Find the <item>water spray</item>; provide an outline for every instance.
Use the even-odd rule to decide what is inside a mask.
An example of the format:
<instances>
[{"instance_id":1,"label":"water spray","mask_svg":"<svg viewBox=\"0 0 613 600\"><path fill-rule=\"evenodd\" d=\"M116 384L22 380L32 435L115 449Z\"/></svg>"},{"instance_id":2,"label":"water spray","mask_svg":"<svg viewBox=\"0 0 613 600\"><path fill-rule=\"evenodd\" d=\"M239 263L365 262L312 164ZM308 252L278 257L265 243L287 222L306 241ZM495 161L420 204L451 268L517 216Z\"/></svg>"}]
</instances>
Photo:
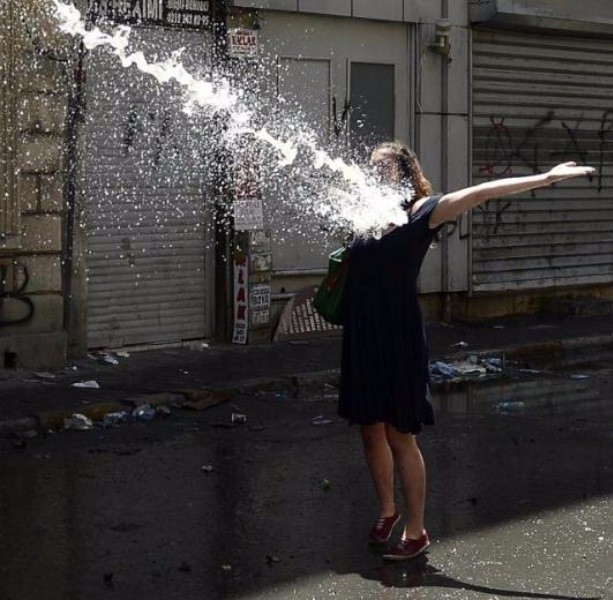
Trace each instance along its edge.
<instances>
[{"instance_id":1,"label":"water spray","mask_svg":"<svg viewBox=\"0 0 613 600\"><path fill-rule=\"evenodd\" d=\"M352 161L348 163L339 157L334 158L314 142L314 134L292 124L288 129L299 132L295 139L283 140L273 136L267 128L254 125L255 113L246 103L244 90L232 85L226 77L214 71L205 78L199 78L188 72L180 61L181 51L173 52L169 59L159 62L150 62L141 51L129 52L131 27L118 25L111 33L105 33L98 27L88 28L79 10L73 5L57 0L51 0L55 6L61 31L81 39L85 48L91 50L105 46L116 56L124 68L135 67L140 71L153 77L161 84L177 82L185 92L185 111L192 113L199 108L206 114L223 113L228 122L228 136L246 135L276 151L279 168L293 166L301 150L310 156L311 166L316 170L327 169L331 175L340 175L344 183L342 188L330 185L315 199L305 199L303 209L333 225L332 229L350 231L358 235L379 235L391 225L404 225L409 217L401 205L411 198L412 190L406 187L400 189L382 185Z\"/></svg>"}]
</instances>

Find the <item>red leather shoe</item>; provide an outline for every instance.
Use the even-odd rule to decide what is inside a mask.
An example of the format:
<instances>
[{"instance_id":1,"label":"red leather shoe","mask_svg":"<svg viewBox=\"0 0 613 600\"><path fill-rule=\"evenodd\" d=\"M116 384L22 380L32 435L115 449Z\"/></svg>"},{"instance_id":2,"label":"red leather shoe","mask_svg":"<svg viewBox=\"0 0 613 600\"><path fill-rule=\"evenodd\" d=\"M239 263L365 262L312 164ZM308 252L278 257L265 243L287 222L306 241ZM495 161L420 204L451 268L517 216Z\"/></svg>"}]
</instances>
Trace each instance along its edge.
<instances>
[{"instance_id":1,"label":"red leather shoe","mask_svg":"<svg viewBox=\"0 0 613 600\"><path fill-rule=\"evenodd\" d=\"M400 561L410 559L417 556L426 550L430 544L430 543L427 533L424 531L423 535L418 539L402 539L389 551L382 555L383 559L391 561Z\"/></svg>"},{"instance_id":2,"label":"red leather shoe","mask_svg":"<svg viewBox=\"0 0 613 600\"><path fill-rule=\"evenodd\" d=\"M383 544L389 541L394 528L400 520L400 513L397 512L390 517L383 517L379 518L369 533L369 542L375 544Z\"/></svg>"}]
</instances>

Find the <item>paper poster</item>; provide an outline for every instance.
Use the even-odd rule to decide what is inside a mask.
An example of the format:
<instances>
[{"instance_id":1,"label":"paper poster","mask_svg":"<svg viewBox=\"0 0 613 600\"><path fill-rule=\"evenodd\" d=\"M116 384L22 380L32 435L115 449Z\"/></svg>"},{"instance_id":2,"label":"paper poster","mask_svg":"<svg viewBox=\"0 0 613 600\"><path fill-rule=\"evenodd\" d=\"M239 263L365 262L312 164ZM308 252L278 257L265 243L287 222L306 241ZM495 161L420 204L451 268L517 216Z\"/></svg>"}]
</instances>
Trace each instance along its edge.
<instances>
[{"instance_id":1,"label":"paper poster","mask_svg":"<svg viewBox=\"0 0 613 600\"><path fill-rule=\"evenodd\" d=\"M248 336L248 264L246 256L234 260L234 326L232 342L236 344L246 344Z\"/></svg>"},{"instance_id":2,"label":"paper poster","mask_svg":"<svg viewBox=\"0 0 613 600\"><path fill-rule=\"evenodd\" d=\"M263 229L264 225L263 208L262 198L256 197L239 199L233 201L234 229L237 231L247 231Z\"/></svg>"},{"instance_id":3,"label":"paper poster","mask_svg":"<svg viewBox=\"0 0 613 600\"><path fill-rule=\"evenodd\" d=\"M251 319L253 325L264 325L269 323L270 319L271 293L270 285L262 284L252 285L250 295Z\"/></svg>"}]
</instances>

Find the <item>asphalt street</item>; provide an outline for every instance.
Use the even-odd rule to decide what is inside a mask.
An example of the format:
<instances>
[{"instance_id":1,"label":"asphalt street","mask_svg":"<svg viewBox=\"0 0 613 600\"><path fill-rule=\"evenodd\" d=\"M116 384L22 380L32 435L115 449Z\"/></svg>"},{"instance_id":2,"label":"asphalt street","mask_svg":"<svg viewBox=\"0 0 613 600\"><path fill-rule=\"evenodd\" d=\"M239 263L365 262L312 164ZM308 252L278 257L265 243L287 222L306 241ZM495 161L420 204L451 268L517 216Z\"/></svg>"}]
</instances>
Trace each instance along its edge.
<instances>
[{"instance_id":1,"label":"asphalt street","mask_svg":"<svg viewBox=\"0 0 613 600\"><path fill-rule=\"evenodd\" d=\"M365 540L376 513L375 497L363 460L357 431L335 416L336 392L330 387L296 398L284 392L260 392L202 412L173 411L168 417L106 429L63 431L18 445L9 439L0 439L0 596L1 600L211 599L414 598L418 599L537 598L562 599L613 598L613 373L605 363L575 373L566 371L523 375L434 393L438 424L422 433L421 444L428 468L427 526L433 543L427 555L403 564L385 564ZM232 412L246 414L247 423L231 425Z\"/></svg>"}]
</instances>

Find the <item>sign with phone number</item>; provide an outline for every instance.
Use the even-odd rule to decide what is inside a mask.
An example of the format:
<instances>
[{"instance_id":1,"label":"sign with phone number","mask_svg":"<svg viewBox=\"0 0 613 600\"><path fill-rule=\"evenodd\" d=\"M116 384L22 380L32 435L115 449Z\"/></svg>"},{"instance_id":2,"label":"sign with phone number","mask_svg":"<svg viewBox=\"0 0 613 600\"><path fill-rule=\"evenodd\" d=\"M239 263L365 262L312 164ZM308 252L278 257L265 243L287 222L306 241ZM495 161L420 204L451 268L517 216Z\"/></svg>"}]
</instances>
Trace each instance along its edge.
<instances>
[{"instance_id":1,"label":"sign with phone number","mask_svg":"<svg viewBox=\"0 0 613 600\"><path fill-rule=\"evenodd\" d=\"M91 0L89 13L91 21L95 23L101 20L132 25L146 24L196 29L205 29L211 27L211 8L212 2L208 0Z\"/></svg>"}]
</instances>

